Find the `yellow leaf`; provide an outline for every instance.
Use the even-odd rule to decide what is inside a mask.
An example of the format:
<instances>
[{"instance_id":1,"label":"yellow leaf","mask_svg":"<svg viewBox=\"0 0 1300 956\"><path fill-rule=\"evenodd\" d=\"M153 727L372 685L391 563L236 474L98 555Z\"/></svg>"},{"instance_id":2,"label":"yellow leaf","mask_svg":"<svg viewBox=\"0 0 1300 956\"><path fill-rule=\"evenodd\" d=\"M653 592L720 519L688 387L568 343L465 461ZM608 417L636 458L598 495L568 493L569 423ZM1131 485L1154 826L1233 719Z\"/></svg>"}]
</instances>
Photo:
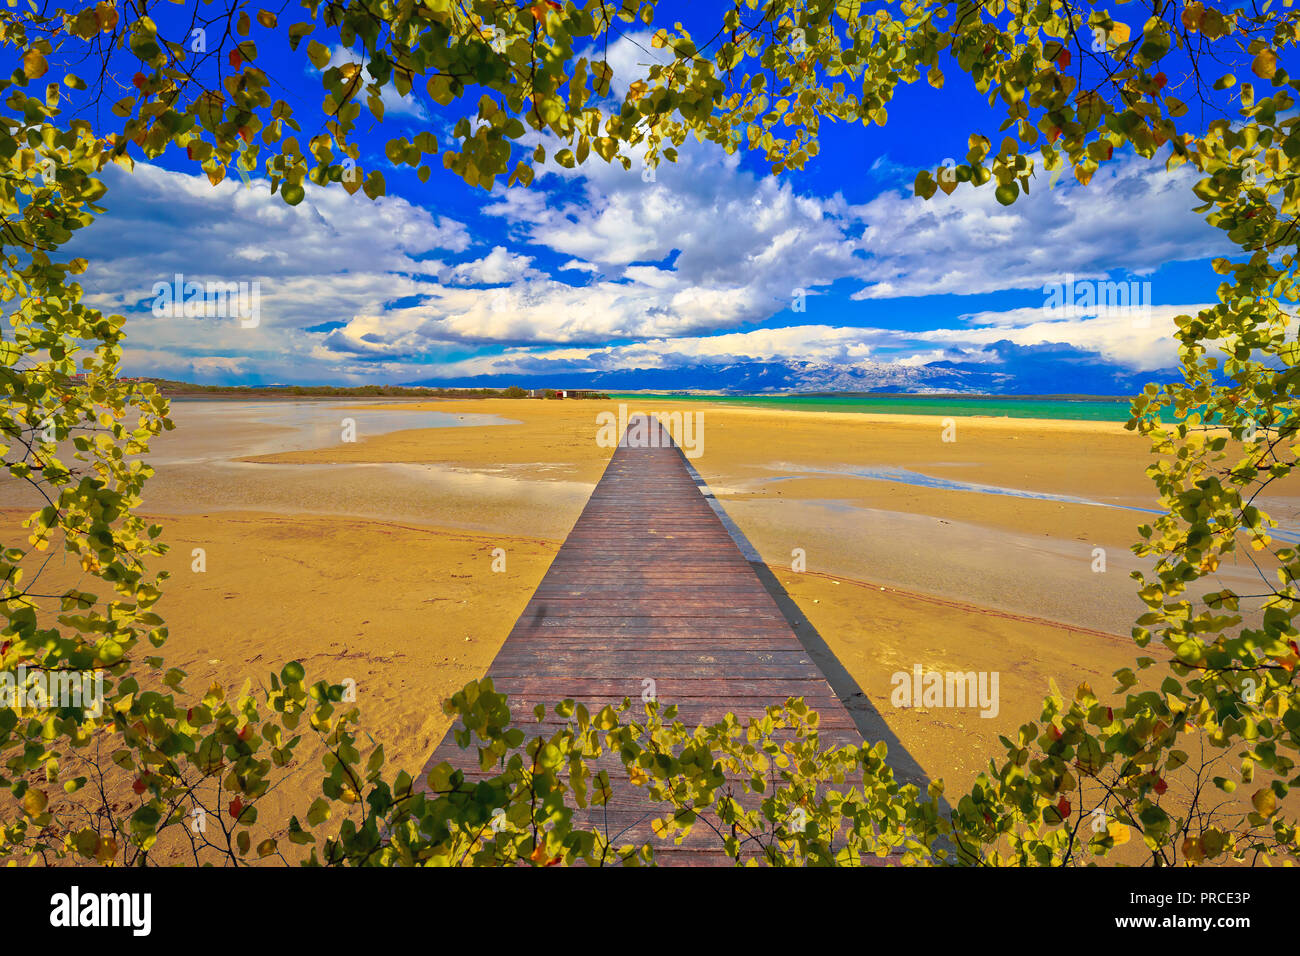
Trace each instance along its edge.
<instances>
[{"instance_id":1,"label":"yellow leaf","mask_svg":"<svg viewBox=\"0 0 1300 956\"><path fill-rule=\"evenodd\" d=\"M48 796L42 791L34 788L27 791L22 800L22 806L25 813L29 816L34 817L39 815L45 808L48 802Z\"/></svg>"},{"instance_id":2,"label":"yellow leaf","mask_svg":"<svg viewBox=\"0 0 1300 956\"><path fill-rule=\"evenodd\" d=\"M118 847L116 841L110 837L106 837L100 840L95 852L95 857L98 862L105 863L112 861L117 855Z\"/></svg>"},{"instance_id":3,"label":"yellow leaf","mask_svg":"<svg viewBox=\"0 0 1300 956\"><path fill-rule=\"evenodd\" d=\"M1275 814L1277 810L1276 803L1276 796L1271 788L1265 787L1255 792L1252 796L1251 801L1256 810L1264 817L1270 817Z\"/></svg>"},{"instance_id":4,"label":"yellow leaf","mask_svg":"<svg viewBox=\"0 0 1300 956\"><path fill-rule=\"evenodd\" d=\"M1108 832L1115 845L1122 845L1128 842L1131 837L1131 833L1130 828L1126 825L1117 821L1108 824Z\"/></svg>"},{"instance_id":5,"label":"yellow leaf","mask_svg":"<svg viewBox=\"0 0 1300 956\"><path fill-rule=\"evenodd\" d=\"M35 79L44 75L48 69L47 59L38 51L33 49L26 52L22 62L24 74L30 79Z\"/></svg>"},{"instance_id":6,"label":"yellow leaf","mask_svg":"<svg viewBox=\"0 0 1300 956\"><path fill-rule=\"evenodd\" d=\"M110 31L117 25L119 18L116 5L108 0L96 4L95 13L96 19L101 31L106 32Z\"/></svg>"},{"instance_id":7,"label":"yellow leaf","mask_svg":"<svg viewBox=\"0 0 1300 956\"><path fill-rule=\"evenodd\" d=\"M1269 79L1273 77L1277 69L1276 56L1271 49L1266 48L1257 55L1252 63L1252 72L1264 79Z\"/></svg>"}]
</instances>

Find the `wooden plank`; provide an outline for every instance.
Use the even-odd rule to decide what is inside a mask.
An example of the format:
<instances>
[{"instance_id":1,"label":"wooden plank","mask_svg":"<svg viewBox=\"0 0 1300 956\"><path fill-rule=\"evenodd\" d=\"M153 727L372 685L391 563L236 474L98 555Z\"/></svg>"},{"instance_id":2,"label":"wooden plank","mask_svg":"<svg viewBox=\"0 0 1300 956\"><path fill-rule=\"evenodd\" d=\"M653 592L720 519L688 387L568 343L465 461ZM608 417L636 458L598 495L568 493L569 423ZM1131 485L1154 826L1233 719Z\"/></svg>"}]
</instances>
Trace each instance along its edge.
<instances>
[{"instance_id":1,"label":"wooden plank","mask_svg":"<svg viewBox=\"0 0 1300 956\"><path fill-rule=\"evenodd\" d=\"M820 714L819 741L836 747L862 742L853 721L687 469L683 458L661 430L653 447L619 446L568 537L488 670L499 692L505 693L517 722L528 734L552 734L567 724L551 708L567 698L595 711L630 697L634 707L629 719L641 719L643 679L653 678L658 703L678 706L677 718L689 727L719 722L727 714L754 718L791 696L803 697ZM578 820L624 832L619 842L650 842L663 865L730 865L718 838L707 826L699 825L681 846L657 839L648 822L665 811L647 803L642 792L629 784L616 755L606 753L595 766L609 770L616 789L608 807L577 811ZM476 750L460 751L449 732L431 757L425 771L444 759L476 780L496 772L479 770ZM531 711L540 703L548 709L540 724Z\"/></svg>"},{"instance_id":2,"label":"wooden plank","mask_svg":"<svg viewBox=\"0 0 1300 956\"><path fill-rule=\"evenodd\" d=\"M733 702L719 702L716 697L680 697L673 699L672 704L678 708L678 719L688 726L717 723L728 713L737 712ZM509 705L516 719L529 726L534 726L533 710L539 703L550 711L557 702L551 698L541 699L522 694L510 696ZM836 712L834 708L817 706L827 699L819 698L808 702L819 711L821 729L851 729L856 736L856 725L849 714ZM591 712L597 712L606 705L615 706L621 703L622 697L590 695L574 695L569 698L576 704L583 704ZM628 719L637 720L643 716L638 695L629 695L636 709Z\"/></svg>"},{"instance_id":3,"label":"wooden plank","mask_svg":"<svg viewBox=\"0 0 1300 956\"><path fill-rule=\"evenodd\" d=\"M782 648L767 650L720 650L705 645L694 649L678 649L672 654L678 666L697 663L726 666L798 665L812 663L807 651ZM517 643L508 649L503 647L493 666L497 669L505 662L546 666L555 664L556 650L566 650L557 643L553 645L535 642L530 644ZM624 647L613 661L594 660L589 663L587 673L593 677L597 674L590 668L605 668L620 667L627 664L662 663L663 655L655 650L646 649L634 642ZM603 642L591 641L571 649L578 651L603 649Z\"/></svg>"}]
</instances>

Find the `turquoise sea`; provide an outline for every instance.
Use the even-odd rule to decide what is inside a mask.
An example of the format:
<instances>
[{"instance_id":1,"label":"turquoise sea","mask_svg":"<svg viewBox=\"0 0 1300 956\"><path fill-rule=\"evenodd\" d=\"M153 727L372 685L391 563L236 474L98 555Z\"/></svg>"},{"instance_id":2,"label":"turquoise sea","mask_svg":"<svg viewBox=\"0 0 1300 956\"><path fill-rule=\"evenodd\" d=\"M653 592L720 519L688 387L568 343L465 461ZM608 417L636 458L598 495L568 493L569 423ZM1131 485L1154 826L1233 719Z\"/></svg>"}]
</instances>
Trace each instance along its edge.
<instances>
[{"instance_id":1,"label":"turquoise sea","mask_svg":"<svg viewBox=\"0 0 1300 956\"><path fill-rule=\"evenodd\" d=\"M656 398L800 410L965 417L972 416L1041 419L1088 420L1121 422L1129 420L1129 400L1125 398L1038 398L1016 399L996 396L982 397L952 396L823 396L801 395L753 395L725 396L612 393L611 398L643 404Z\"/></svg>"}]
</instances>

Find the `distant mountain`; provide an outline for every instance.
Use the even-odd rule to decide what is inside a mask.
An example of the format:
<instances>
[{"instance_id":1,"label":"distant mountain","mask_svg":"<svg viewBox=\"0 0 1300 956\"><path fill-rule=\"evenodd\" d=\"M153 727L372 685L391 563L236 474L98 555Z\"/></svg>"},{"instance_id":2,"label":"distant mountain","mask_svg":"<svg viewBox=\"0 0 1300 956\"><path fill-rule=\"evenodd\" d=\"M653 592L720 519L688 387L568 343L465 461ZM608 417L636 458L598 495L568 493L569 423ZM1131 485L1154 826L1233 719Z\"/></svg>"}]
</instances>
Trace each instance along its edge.
<instances>
[{"instance_id":1,"label":"distant mountain","mask_svg":"<svg viewBox=\"0 0 1300 956\"><path fill-rule=\"evenodd\" d=\"M979 360L963 362L940 361L922 367L940 378L946 374L963 376L965 381L978 383L974 390L993 394L1026 395L1066 394L1106 395L1133 395L1150 382L1163 383L1183 380L1182 372L1176 367L1136 371L1104 359L1099 354L1061 343L1049 343L1022 347L1005 340L990 345L979 354Z\"/></svg>"},{"instance_id":2,"label":"distant mountain","mask_svg":"<svg viewBox=\"0 0 1300 956\"><path fill-rule=\"evenodd\" d=\"M850 364L799 361L704 364L658 369L572 370L427 379L403 384L422 387L499 388L514 384L531 388L583 388L609 392L647 390L694 390L751 394L769 392L931 392L1020 395L1067 394L1132 395L1150 381L1165 382L1181 378L1176 368L1135 372L1065 344L1022 346L1003 341L989 346L970 361L942 361L919 366L867 361Z\"/></svg>"},{"instance_id":3,"label":"distant mountain","mask_svg":"<svg viewBox=\"0 0 1300 956\"><path fill-rule=\"evenodd\" d=\"M863 391L885 389L896 391L925 390L929 377L922 370L874 363L846 366L805 362L750 362L718 365L692 365L661 369L580 370L430 379L403 384L424 385L435 382L446 387L500 387L504 384L517 384L532 388L580 388L604 391L665 390L695 390L741 393L846 390Z\"/></svg>"}]
</instances>

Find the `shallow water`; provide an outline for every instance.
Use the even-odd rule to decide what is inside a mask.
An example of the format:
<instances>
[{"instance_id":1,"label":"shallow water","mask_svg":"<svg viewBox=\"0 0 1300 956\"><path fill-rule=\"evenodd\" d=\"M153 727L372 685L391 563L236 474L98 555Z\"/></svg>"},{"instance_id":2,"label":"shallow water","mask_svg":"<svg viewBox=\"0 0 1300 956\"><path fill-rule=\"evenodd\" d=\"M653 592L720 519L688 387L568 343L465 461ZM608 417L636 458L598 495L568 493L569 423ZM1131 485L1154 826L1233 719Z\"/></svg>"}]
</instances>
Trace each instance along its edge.
<instances>
[{"instance_id":1,"label":"shallow water","mask_svg":"<svg viewBox=\"0 0 1300 956\"><path fill-rule=\"evenodd\" d=\"M343 419L353 419L357 440L405 430L513 424L500 416L418 410L403 402L378 408L348 400L256 402L173 401L172 416L177 428L154 439L147 460L156 470L142 494L145 514L183 514L236 511L282 514L327 514L480 528L493 526L493 510L503 510L513 525L562 537L564 517L590 493L590 485L576 482L532 482L506 474L488 475L446 466L397 463L270 464L241 461L248 457L339 446ZM36 508L41 501L25 482L0 481L0 507ZM518 514L520 501L528 510Z\"/></svg>"},{"instance_id":2,"label":"shallow water","mask_svg":"<svg viewBox=\"0 0 1300 956\"><path fill-rule=\"evenodd\" d=\"M818 475L830 475L900 483L916 486L1047 501L1123 510L1149 514L1164 514L1162 510L1061 494L1034 491L942 478L898 467L861 466L839 469L816 468L787 463L774 463L765 467L785 473L769 480L782 481ZM1300 529L1281 526L1270 531L1271 536L1291 543L1300 543Z\"/></svg>"},{"instance_id":3,"label":"shallow water","mask_svg":"<svg viewBox=\"0 0 1300 956\"><path fill-rule=\"evenodd\" d=\"M284 515L328 515L534 535L561 541L592 490L591 483L562 480L538 480L432 464L392 463L263 463L215 461L160 468L144 491L144 512L170 515L251 512Z\"/></svg>"},{"instance_id":4,"label":"shallow water","mask_svg":"<svg viewBox=\"0 0 1300 956\"><path fill-rule=\"evenodd\" d=\"M176 429L155 439L149 461L156 465L191 464L329 447L341 443L345 418L354 421L356 441L395 431L449 427L470 427L517 423L495 415L463 414L421 410L396 405L390 409L372 407L355 399L332 401L280 401L257 403L235 403L202 401L172 401L171 410Z\"/></svg>"},{"instance_id":5,"label":"shallow water","mask_svg":"<svg viewBox=\"0 0 1300 956\"><path fill-rule=\"evenodd\" d=\"M840 469L824 469L801 466L787 463L779 463L766 466L771 469L789 473L773 480L791 480L810 475L832 475L895 482L917 486L1000 495L1093 506L1112 507L1149 513L1162 513L1157 510L1110 503L1074 496L1024 490L937 477L903 468L863 466Z\"/></svg>"}]
</instances>

